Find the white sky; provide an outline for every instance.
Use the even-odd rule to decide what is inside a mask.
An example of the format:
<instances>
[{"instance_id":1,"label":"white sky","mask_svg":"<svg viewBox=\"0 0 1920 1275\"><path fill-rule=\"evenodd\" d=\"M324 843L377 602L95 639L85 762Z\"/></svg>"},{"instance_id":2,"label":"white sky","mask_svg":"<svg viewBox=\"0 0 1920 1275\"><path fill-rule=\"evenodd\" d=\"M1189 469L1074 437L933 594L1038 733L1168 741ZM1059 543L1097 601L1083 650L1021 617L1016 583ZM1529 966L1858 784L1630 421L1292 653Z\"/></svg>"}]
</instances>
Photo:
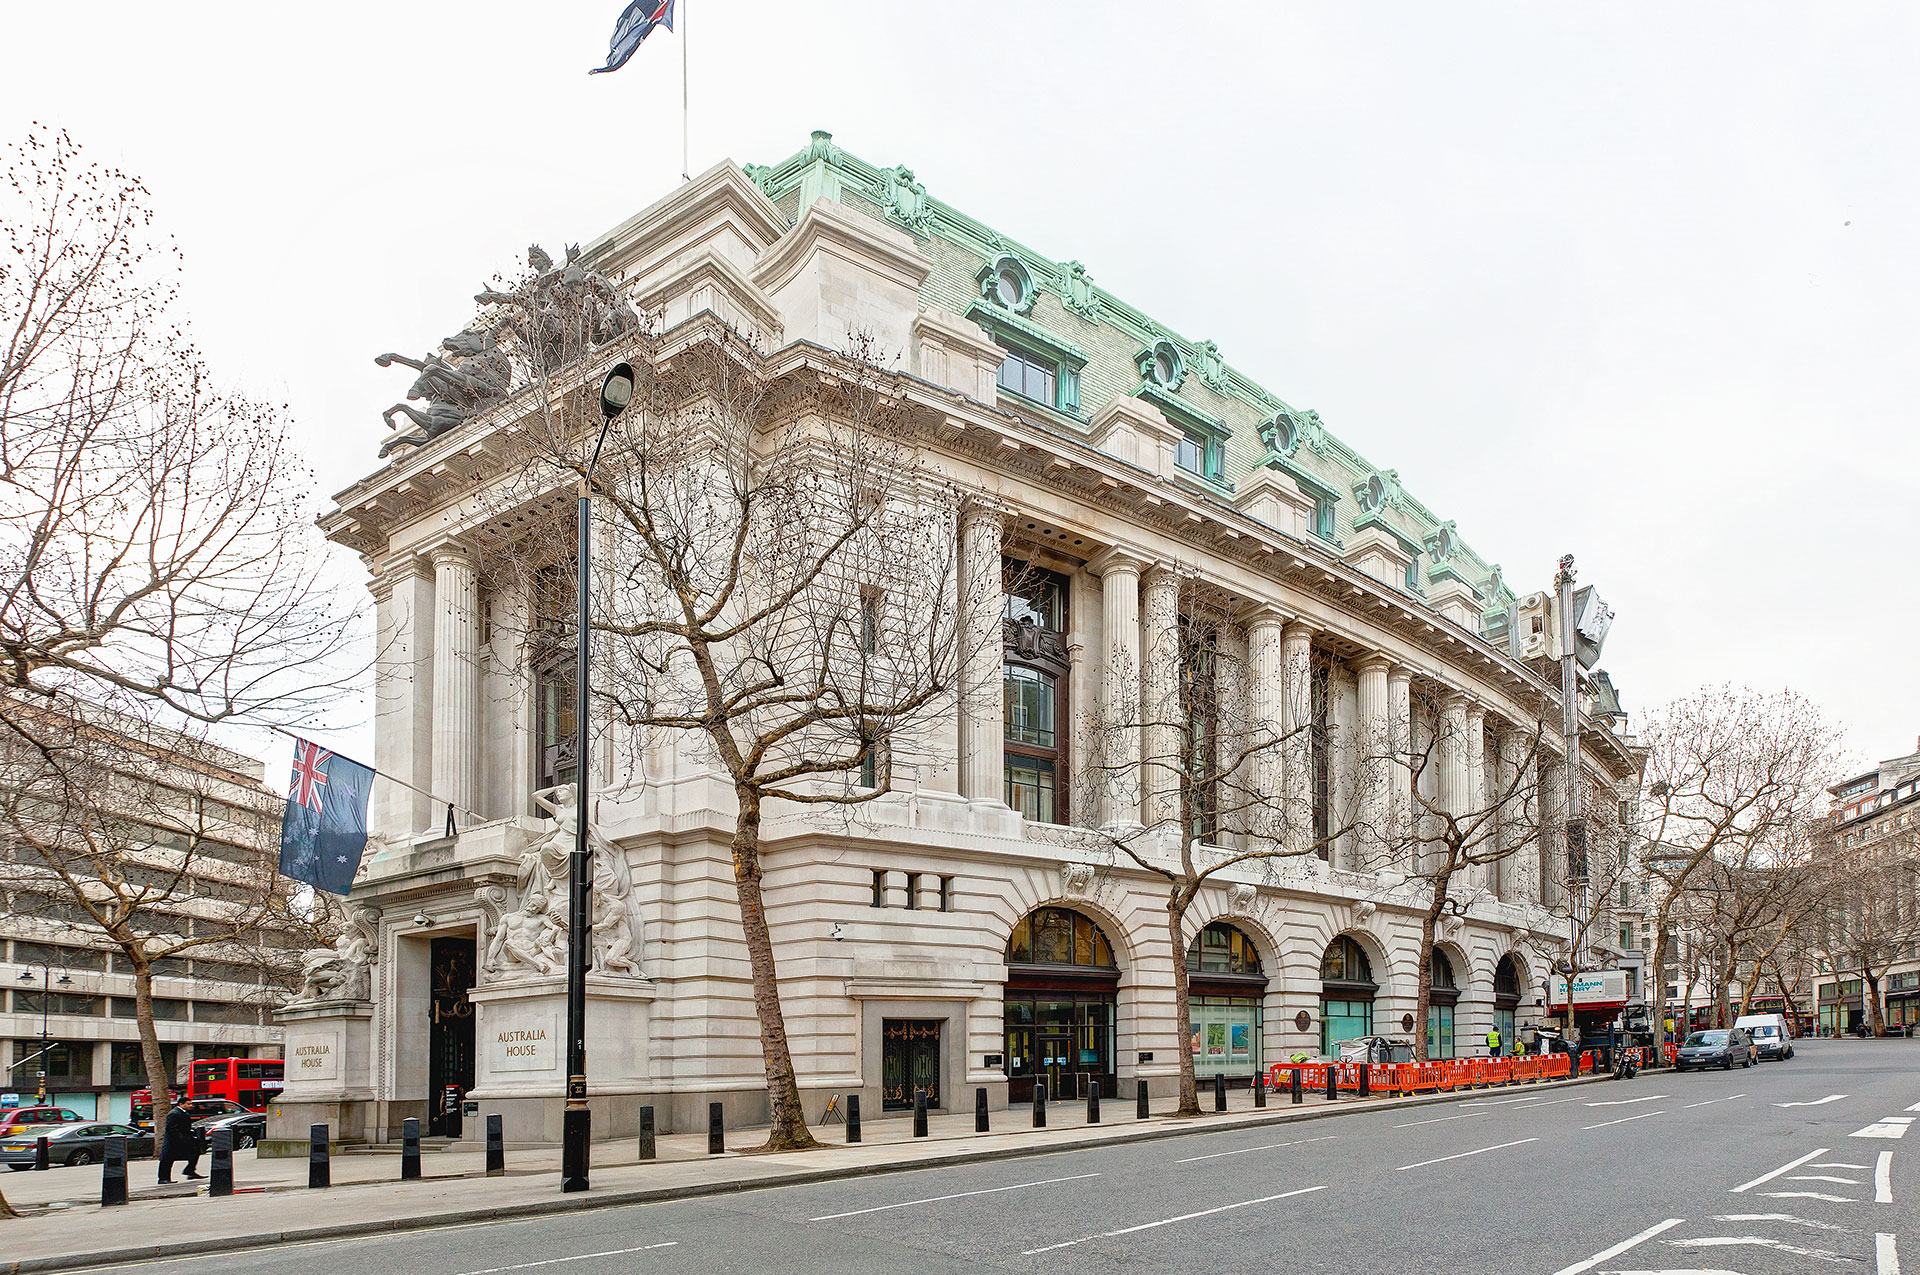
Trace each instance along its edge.
<instances>
[{"instance_id":1,"label":"white sky","mask_svg":"<svg viewBox=\"0 0 1920 1275\"><path fill-rule=\"evenodd\" d=\"M1819 701L1869 758L1909 752L1920 730L1914 345L1920 330L1919 8L1897 5L1249 5L1106 2L940 5L680 0L692 64L692 167L783 159L820 127L870 162L909 165L932 193L1055 259L1079 258L1104 286L1188 337L1216 339L1229 360L1329 426L1445 518L1520 591L1546 587L1564 551L1620 613L1603 660L1634 713L1707 682L1793 687ZM680 176L680 35L658 32L619 74L593 77L623 0L272 4L32 3L0 2L0 138L18 139L34 119L70 129L95 157L141 174L187 255L186 306L220 376L290 405L328 495L372 468L386 408L411 377L371 362L388 349L416 356L466 321L478 284L521 259L526 243L585 241L672 188ZM341 741L367 756L364 704L343 705Z\"/></svg>"}]
</instances>

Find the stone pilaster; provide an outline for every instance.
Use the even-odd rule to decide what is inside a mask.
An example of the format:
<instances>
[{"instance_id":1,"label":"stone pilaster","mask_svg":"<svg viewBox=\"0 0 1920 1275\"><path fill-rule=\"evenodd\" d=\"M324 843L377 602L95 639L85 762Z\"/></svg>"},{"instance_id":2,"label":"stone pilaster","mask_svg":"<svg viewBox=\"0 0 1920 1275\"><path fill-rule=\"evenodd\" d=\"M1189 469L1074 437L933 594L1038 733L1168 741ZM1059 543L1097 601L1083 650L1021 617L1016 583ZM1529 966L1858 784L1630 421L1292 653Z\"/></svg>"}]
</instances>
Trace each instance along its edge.
<instances>
[{"instance_id":1,"label":"stone pilaster","mask_svg":"<svg viewBox=\"0 0 1920 1275\"><path fill-rule=\"evenodd\" d=\"M1174 571L1165 565L1155 565L1145 572L1141 667L1142 722L1144 727L1142 781L1145 823L1152 828L1174 828L1179 820L1178 780L1174 768L1181 761L1182 739L1180 716L1181 638L1178 609L1179 580Z\"/></svg>"},{"instance_id":2,"label":"stone pilaster","mask_svg":"<svg viewBox=\"0 0 1920 1275\"><path fill-rule=\"evenodd\" d=\"M385 563L369 584L376 608L377 648L375 678L375 719L374 764L381 777L375 779L370 818L373 832L410 837L431 825L426 791L432 783L432 727L434 626L434 583L421 561L409 555ZM391 779L412 785L417 792Z\"/></svg>"},{"instance_id":3,"label":"stone pilaster","mask_svg":"<svg viewBox=\"0 0 1920 1275\"><path fill-rule=\"evenodd\" d=\"M479 623L477 577L472 554L462 546L447 543L432 551L431 560L435 574L431 790L437 799L455 804L457 818L466 823L476 805L479 741ZM431 826L439 827L445 810L434 813Z\"/></svg>"},{"instance_id":4,"label":"stone pilaster","mask_svg":"<svg viewBox=\"0 0 1920 1275\"><path fill-rule=\"evenodd\" d=\"M1003 518L998 510L974 504L961 517L962 568L959 593L963 670L960 692L960 746L963 795L970 800L1005 803L1003 728L1004 701L1001 626L1005 603L1002 584Z\"/></svg>"},{"instance_id":5,"label":"stone pilaster","mask_svg":"<svg viewBox=\"0 0 1920 1275\"><path fill-rule=\"evenodd\" d=\"M1283 631L1283 722L1286 743L1283 753L1283 777L1282 784L1286 846L1299 852L1310 846L1313 835L1313 799L1311 665L1312 627L1296 620L1288 624Z\"/></svg>"},{"instance_id":6,"label":"stone pilaster","mask_svg":"<svg viewBox=\"0 0 1920 1275\"><path fill-rule=\"evenodd\" d=\"M1391 842L1393 772L1396 768L1393 755L1389 687L1390 662L1384 655L1368 655L1353 663L1357 678L1358 710L1358 735L1355 752L1358 767L1359 825L1357 841L1362 868L1378 867L1385 862Z\"/></svg>"},{"instance_id":7,"label":"stone pilaster","mask_svg":"<svg viewBox=\"0 0 1920 1275\"><path fill-rule=\"evenodd\" d=\"M1120 549L1108 549L1095 558L1088 568L1102 580L1103 629L1105 640L1104 665L1100 671L1102 711L1106 726L1101 744L1094 752L1095 764L1104 776L1103 825L1119 828L1140 826L1140 799L1139 770L1141 743L1138 722L1141 702L1140 583L1145 561Z\"/></svg>"}]
</instances>

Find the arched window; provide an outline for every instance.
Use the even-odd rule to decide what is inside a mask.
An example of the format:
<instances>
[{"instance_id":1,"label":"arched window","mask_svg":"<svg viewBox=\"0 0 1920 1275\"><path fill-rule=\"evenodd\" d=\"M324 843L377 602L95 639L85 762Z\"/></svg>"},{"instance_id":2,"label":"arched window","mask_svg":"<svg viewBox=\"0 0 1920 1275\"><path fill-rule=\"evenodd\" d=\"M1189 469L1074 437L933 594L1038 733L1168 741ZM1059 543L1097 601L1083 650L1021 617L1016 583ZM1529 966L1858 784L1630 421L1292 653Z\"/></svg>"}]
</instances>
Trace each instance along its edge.
<instances>
[{"instance_id":1,"label":"arched window","mask_svg":"<svg viewBox=\"0 0 1920 1275\"><path fill-rule=\"evenodd\" d=\"M1429 1000L1427 1030L1427 1061L1456 1058L1454 1035L1454 1014L1459 994L1453 965L1446 953L1437 947L1431 951Z\"/></svg>"},{"instance_id":2,"label":"arched window","mask_svg":"<svg viewBox=\"0 0 1920 1275\"><path fill-rule=\"evenodd\" d=\"M1511 1008L1520 998L1520 976L1516 962L1510 954L1502 957L1496 967L1493 988L1496 1005L1506 1001L1506 1008Z\"/></svg>"},{"instance_id":3,"label":"arched window","mask_svg":"<svg viewBox=\"0 0 1920 1275\"><path fill-rule=\"evenodd\" d=\"M1251 939L1236 927L1222 922L1209 923L1195 938L1187 952L1186 963L1189 971L1206 974L1258 975L1262 972L1259 957Z\"/></svg>"},{"instance_id":4,"label":"arched window","mask_svg":"<svg viewBox=\"0 0 1920 1275\"><path fill-rule=\"evenodd\" d=\"M1207 924L1195 937L1186 954L1189 991L1189 1042L1197 1076L1225 1075L1231 1083L1249 1082L1262 1067L1263 998L1267 986L1255 945L1243 931L1224 921Z\"/></svg>"},{"instance_id":5,"label":"arched window","mask_svg":"<svg viewBox=\"0 0 1920 1275\"><path fill-rule=\"evenodd\" d=\"M1110 942L1096 923L1084 915L1063 907L1044 907L1030 914L1015 926L1006 950L1008 964L1078 966L1110 970L1116 967Z\"/></svg>"},{"instance_id":6,"label":"arched window","mask_svg":"<svg viewBox=\"0 0 1920 1275\"><path fill-rule=\"evenodd\" d=\"M1436 990L1450 990L1457 991L1457 984L1453 966L1450 959L1445 952L1436 947L1431 952L1431 987Z\"/></svg>"},{"instance_id":7,"label":"arched window","mask_svg":"<svg viewBox=\"0 0 1920 1275\"><path fill-rule=\"evenodd\" d=\"M1321 976L1324 982L1373 985L1374 981L1368 959L1360 945L1351 937L1343 935L1336 938L1328 947L1323 957Z\"/></svg>"},{"instance_id":8,"label":"arched window","mask_svg":"<svg viewBox=\"0 0 1920 1275\"><path fill-rule=\"evenodd\" d=\"M1377 989L1366 954L1353 938L1343 935L1335 938L1323 955L1321 975L1323 981L1321 1003L1321 1051L1331 1057L1340 1042L1373 1035L1373 999Z\"/></svg>"}]
</instances>

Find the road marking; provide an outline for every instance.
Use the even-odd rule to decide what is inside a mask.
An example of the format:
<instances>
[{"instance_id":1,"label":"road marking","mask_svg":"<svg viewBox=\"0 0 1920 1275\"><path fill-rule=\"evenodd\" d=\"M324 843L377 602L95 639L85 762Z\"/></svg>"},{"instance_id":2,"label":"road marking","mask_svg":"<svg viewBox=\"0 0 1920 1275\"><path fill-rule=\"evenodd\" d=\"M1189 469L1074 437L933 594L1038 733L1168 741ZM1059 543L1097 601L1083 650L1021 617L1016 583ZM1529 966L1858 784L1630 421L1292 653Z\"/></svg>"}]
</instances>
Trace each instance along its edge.
<instances>
[{"instance_id":1,"label":"road marking","mask_svg":"<svg viewBox=\"0 0 1920 1275\"><path fill-rule=\"evenodd\" d=\"M1874 1172L1876 1203L1892 1203L1891 1182L1891 1172L1892 1150L1880 1152Z\"/></svg>"},{"instance_id":2,"label":"road marking","mask_svg":"<svg viewBox=\"0 0 1920 1275\"><path fill-rule=\"evenodd\" d=\"M1192 1157L1175 1161L1176 1165L1273 1149L1277 1149L1333 1139L1334 1135L1327 1135L1319 1137L1259 1146Z\"/></svg>"},{"instance_id":3,"label":"road marking","mask_svg":"<svg viewBox=\"0 0 1920 1275\"><path fill-rule=\"evenodd\" d=\"M1028 1182L1007 1186L963 1192L866 1208L809 1218L808 1222L817 1222L973 1196L997 1193L1062 1182L1086 1179L1103 1175L1096 1172Z\"/></svg>"},{"instance_id":4,"label":"road marking","mask_svg":"<svg viewBox=\"0 0 1920 1275\"><path fill-rule=\"evenodd\" d=\"M1743 1193L1756 1186L1760 1185L1795 1169L1819 1156L1827 1153L1830 1148L1822 1148L1792 1161L1758 1178L1731 1189L1729 1193Z\"/></svg>"},{"instance_id":5,"label":"road marking","mask_svg":"<svg viewBox=\"0 0 1920 1275\"><path fill-rule=\"evenodd\" d=\"M1477 1155L1492 1151L1538 1141L1538 1138L1528 1138L1497 1145L1399 1167L1394 1170L1398 1172Z\"/></svg>"},{"instance_id":6,"label":"road marking","mask_svg":"<svg viewBox=\"0 0 1920 1275\"><path fill-rule=\"evenodd\" d=\"M1904 1118L1884 1118L1849 1135L1856 1138L1871 1138L1897 1140L1903 1138L1910 1127L1910 1123Z\"/></svg>"},{"instance_id":7,"label":"road marking","mask_svg":"<svg viewBox=\"0 0 1920 1275\"><path fill-rule=\"evenodd\" d=\"M1900 1267L1895 1236L1887 1233L1877 1233L1876 1238L1876 1256L1878 1275L1900 1275Z\"/></svg>"},{"instance_id":8,"label":"road marking","mask_svg":"<svg viewBox=\"0 0 1920 1275\"><path fill-rule=\"evenodd\" d=\"M1670 1218L1630 1238L1604 1250L1583 1261L1562 1268L1554 1275L1581 1275L1609 1259L1615 1257L1681 1223L1683 1218Z\"/></svg>"},{"instance_id":9,"label":"road marking","mask_svg":"<svg viewBox=\"0 0 1920 1275\"><path fill-rule=\"evenodd\" d=\"M1749 1096L1743 1093L1722 1098L1687 1104L1685 1109L1689 1109L1705 1105L1711 1105L1715 1103L1731 1101Z\"/></svg>"},{"instance_id":10,"label":"road marking","mask_svg":"<svg viewBox=\"0 0 1920 1275\"><path fill-rule=\"evenodd\" d=\"M1855 1185L1861 1184L1858 1179L1845 1178L1829 1175L1814 1175L1792 1175L1785 1180L1790 1181L1808 1181L1829 1182L1838 1184Z\"/></svg>"},{"instance_id":11,"label":"road marking","mask_svg":"<svg viewBox=\"0 0 1920 1275\"><path fill-rule=\"evenodd\" d=\"M1916 1103L1905 1110L1913 1112L1920 1112L1920 1103Z\"/></svg>"},{"instance_id":12,"label":"road marking","mask_svg":"<svg viewBox=\"0 0 1920 1275\"><path fill-rule=\"evenodd\" d=\"M1741 1246L1753 1246L1771 1249L1799 1256L1834 1262L1851 1262L1853 1259L1826 1250L1808 1249L1765 1237L1753 1236L1718 1236L1679 1240L1668 1240L1663 1243L1682 1248L1707 1248Z\"/></svg>"},{"instance_id":13,"label":"road marking","mask_svg":"<svg viewBox=\"0 0 1920 1275\"><path fill-rule=\"evenodd\" d=\"M1583 1131L1607 1127L1667 1113L1663 1110L1660 1110L1600 1123L1595 1125L1583 1127Z\"/></svg>"},{"instance_id":14,"label":"road marking","mask_svg":"<svg viewBox=\"0 0 1920 1275\"><path fill-rule=\"evenodd\" d=\"M1649 1101L1660 1100L1667 1095L1650 1095L1631 1099L1589 1102L1585 1104L1589 1107L1607 1107L1623 1105L1629 1105Z\"/></svg>"},{"instance_id":15,"label":"road marking","mask_svg":"<svg viewBox=\"0 0 1920 1275\"><path fill-rule=\"evenodd\" d=\"M1731 1222L1760 1221L1773 1221L1794 1224L1820 1230L1835 1231L1845 1231L1849 1228L1836 1224L1799 1218L1791 1214L1777 1213L1758 1213L1754 1214L1716 1215L1711 1220Z\"/></svg>"},{"instance_id":16,"label":"road marking","mask_svg":"<svg viewBox=\"0 0 1920 1275\"><path fill-rule=\"evenodd\" d=\"M1780 1191L1763 1193L1770 1198L1800 1198L1820 1200L1824 1202L1843 1203L1853 1202L1852 1197L1842 1197L1835 1195L1809 1191Z\"/></svg>"},{"instance_id":17,"label":"road marking","mask_svg":"<svg viewBox=\"0 0 1920 1275\"><path fill-rule=\"evenodd\" d=\"M1402 1128L1413 1127L1446 1121L1475 1117L1487 1113L1481 1112L1472 1112L1463 1114L1401 1124L1392 1127L1397 1129Z\"/></svg>"},{"instance_id":18,"label":"road marking","mask_svg":"<svg viewBox=\"0 0 1920 1275\"><path fill-rule=\"evenodd\" d=\"M1216 1207L1153 1222L1138 1225L1022 1252L1024 1257L1073 1246L1101 1238L1112 1238L1245 1207L1303 1195L1328 1189L1325 1184Z\"/></svg>"},{"instance_id":19,"label":"road marking","mask_svg":"<svg viewBox=\"0 0 1920 1275\"><path fill-rule=\"evenodd\" d=\"M1863 1164L1847 1162L1817 1162L1810 1167L1817 1168L1863 1170L1872 1168L1872 1164Z\"/></svg>"},{"instance_id":20,"label":"road marking","mask_svg":"<svg viewBox=\"0 0 1920 1275\"><path fill-rule=\"evenodd\" d=\"M629 1254L677 1246L678 1241L669 1241L647 1245L557 1258L553 1258L466 1272L461 1275L497 1275L501 1272L514 1271L570 1262Z\"/></svg>"},{"instance_id":21,"label":"road marking","mask_svg":"<svg viewBox=\"0 0 1920 1275\"><path fill-rule=\"evenodd\" d=\"M1816 1100L1808 1101L1778 1102L1772 1105L1783 1108L1802 1107L1810 1107L1822 1105L1835 1101L1844 1099L1847 1095L1841 1094L1832 1094Z\"/></svg>"},{"instance_id":22,"label":"road marking","mask_svg":"<svg viewBox=\"0 0 1920 1275\"><path fill-rule=\"evenodd\" d=\"M1540 1100L1545 1094L1537 1094L1514 1098L1506 1098L1498 1100L1483 1100L1471 1102L1464 1105L1479 1107L1484 1106L1496 1106L1535 1102Z\"/></svg>"},{"instance_id":23,"label":"road marking","mask_svg":"<svg viewBox=\"0 0 1920 1275\"><path fill-rule=\"evenodd\" d=\"M1464 1104L1470 1106L1492 1106L1507 1105L1511 1103L1528 1102L1532 1104L1527 1109L1532 1110L1550 1106L1582 1101L1583 1097L1571 1097L1542 1102L1529 1099L1513 1099L1482 1104L1476 1103Z\"/></svg>"}]
</instances>

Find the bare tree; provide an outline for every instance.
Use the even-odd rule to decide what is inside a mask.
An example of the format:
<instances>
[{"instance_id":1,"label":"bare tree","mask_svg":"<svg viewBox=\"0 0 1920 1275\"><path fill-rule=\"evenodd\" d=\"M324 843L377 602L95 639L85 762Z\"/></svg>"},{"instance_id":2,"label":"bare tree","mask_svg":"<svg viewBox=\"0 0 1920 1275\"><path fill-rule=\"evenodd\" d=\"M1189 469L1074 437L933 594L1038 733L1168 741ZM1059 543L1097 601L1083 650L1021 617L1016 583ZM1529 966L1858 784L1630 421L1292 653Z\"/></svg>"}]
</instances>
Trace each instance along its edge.
<instances>
[{"instance_id":1,"label":"bare tree","mask_svg":"<svg viewBox=\"0 0 1920 1275\"><path fill-rule=\"evenodd\" d=\"M1869 1031L1877 1037L1887 1034L1882 986L1891 965L1920 946L1920 830L1905 825L1871 837L1867 844L1840 845L1838 829L1824 819L1814 832L1819 842L1815 880L1820 905L1812 920L1815 940L1837 979L1853 973L1860 978Z\"/></svg>"}]
</instances>

